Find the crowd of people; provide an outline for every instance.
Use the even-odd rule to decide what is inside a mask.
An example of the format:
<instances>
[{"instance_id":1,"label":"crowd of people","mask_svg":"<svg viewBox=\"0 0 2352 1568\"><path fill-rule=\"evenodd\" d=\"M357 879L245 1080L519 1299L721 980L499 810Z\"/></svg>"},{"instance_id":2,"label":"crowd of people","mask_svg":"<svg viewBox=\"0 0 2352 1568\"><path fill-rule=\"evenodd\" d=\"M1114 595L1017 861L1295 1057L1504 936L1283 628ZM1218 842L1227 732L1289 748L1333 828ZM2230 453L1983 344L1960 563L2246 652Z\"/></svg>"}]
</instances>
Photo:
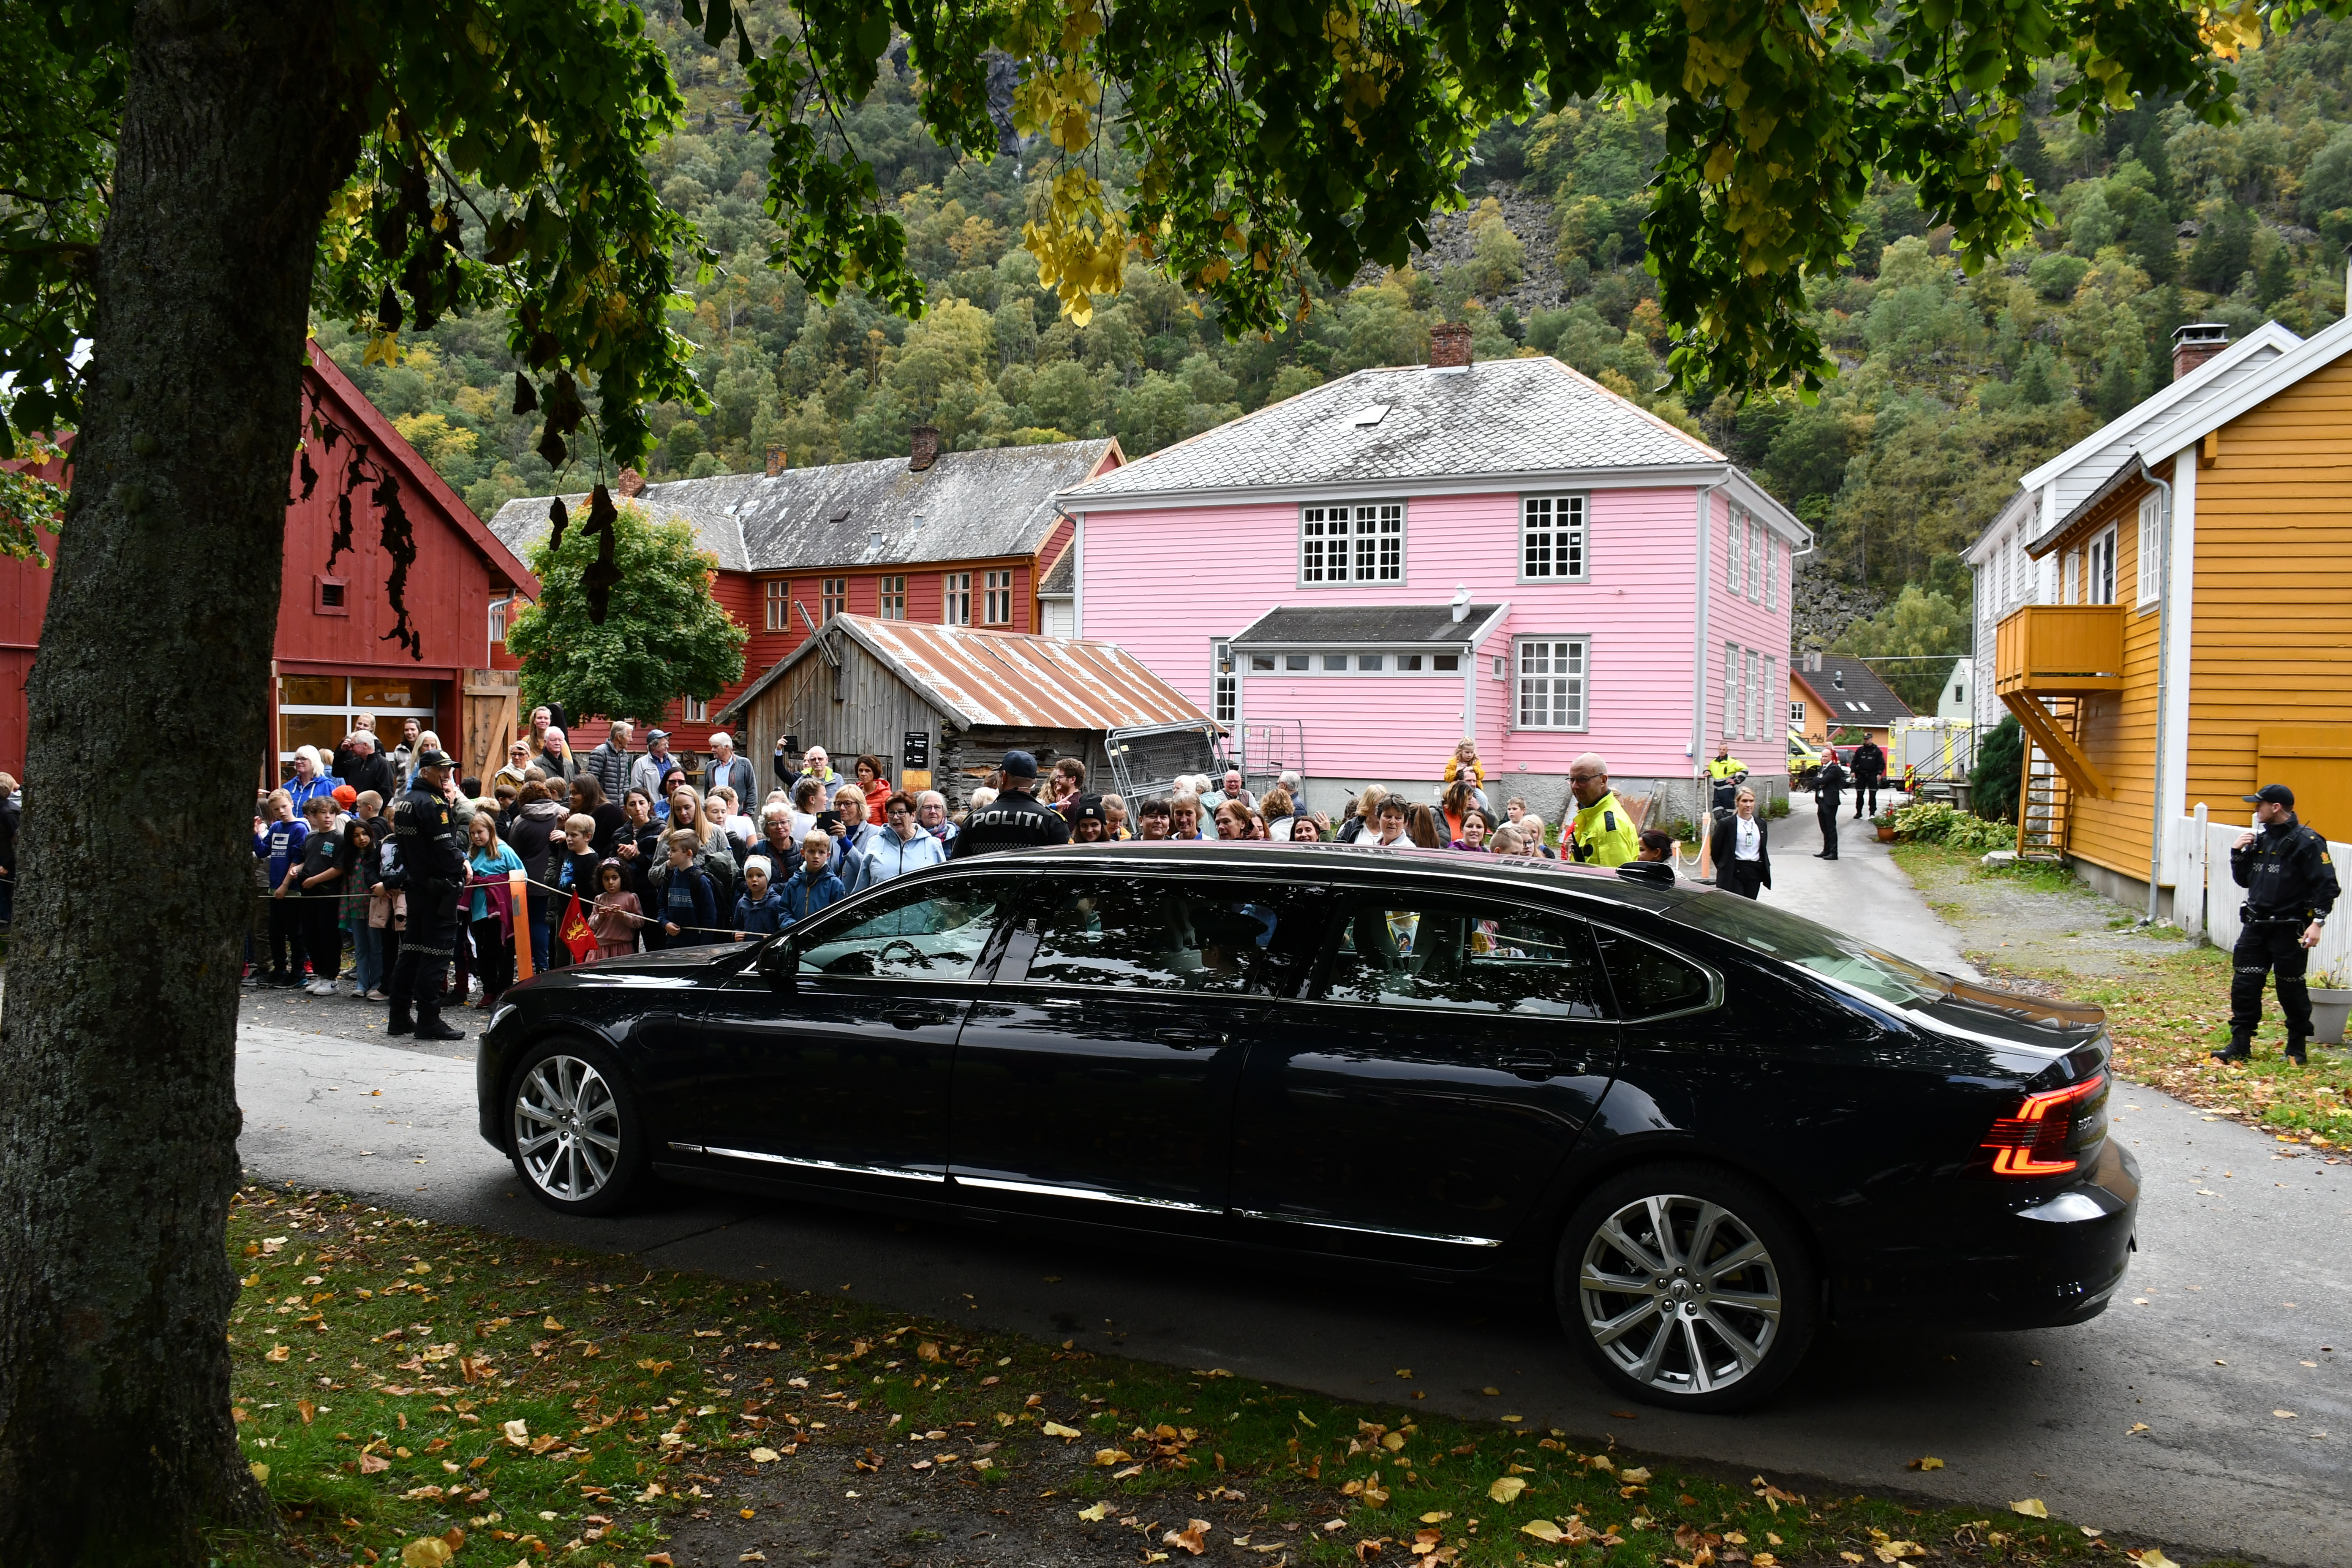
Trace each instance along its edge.
<instances>
[{"instance_id":1,"label":"crowd of people","mask_svg":"<svg viewBox=\"0 0 2352 1568\"><path fill-rule=\"evenodd\" d=\"M1042 771L1029 752L1010 752L958 812L939 790L898 788L879 756L855 757L845 778L821 745L773 762L774 784L759 797L757 774L725 731L712 734L701 761L672 752L667 732L614 721L605 741L581 755L542 707L488 780L457 776L436 734L410 721L388 747L364 717L331 754L298 747L284 782L257 797L253 832L257 889L246 983L393 1003L395 1030L436 1031L442 997L493 1007L519 973L771 934L867 888L950 859L1032 844L1170 840L1355 844L1614 864L1670 858L1667 835L1640 830L1609 788L1605 763L1588 753L1570 769L1576 815L1558 833L1518 795L1496 805L1474 742L1463 742L1425 801L1368 784L1336 818L1306 805L1303 780L1288 772L1253 793L1239 768L1177 779L1171 788L1135 801L1091 788L1085 763L1066 756Z\"/></svg>"}]
</instances>

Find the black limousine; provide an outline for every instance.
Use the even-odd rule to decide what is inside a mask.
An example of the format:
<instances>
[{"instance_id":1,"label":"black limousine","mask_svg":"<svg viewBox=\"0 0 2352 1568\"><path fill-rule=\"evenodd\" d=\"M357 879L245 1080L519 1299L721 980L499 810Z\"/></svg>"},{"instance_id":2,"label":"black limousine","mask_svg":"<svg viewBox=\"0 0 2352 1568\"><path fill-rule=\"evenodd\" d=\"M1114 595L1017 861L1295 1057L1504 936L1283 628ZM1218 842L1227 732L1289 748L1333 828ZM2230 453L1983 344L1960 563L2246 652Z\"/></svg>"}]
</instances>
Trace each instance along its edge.
<instances>
[{"instance_id":1,"label":"black limousine","mask_svg":"<svg viewBox=\"0 0 2352 1568\"><path fill-rule=\"evenodd\" d=\"M1937 974L1770 906L1616 871L1433 852L1244 844L1081 846L960 861L881 884L768 941L657 952L556 971L508 991L484 1035L478 1065L480 1127L544 1204L569 1213L610 1213L647 1173L741 1191L1276 1253L1430 1278L1514 1275L1549 1288L1571 1341L1623 1394L1687 1408L1731 1408L1760 1399L1790 1373L1823 1319L2015 1328L2070 1324L2098 1314L2123 1279L2134 1241L2137 1166L2106 1134L2109 1056L2102 1013Z\"/></svg>"}]
</instances>

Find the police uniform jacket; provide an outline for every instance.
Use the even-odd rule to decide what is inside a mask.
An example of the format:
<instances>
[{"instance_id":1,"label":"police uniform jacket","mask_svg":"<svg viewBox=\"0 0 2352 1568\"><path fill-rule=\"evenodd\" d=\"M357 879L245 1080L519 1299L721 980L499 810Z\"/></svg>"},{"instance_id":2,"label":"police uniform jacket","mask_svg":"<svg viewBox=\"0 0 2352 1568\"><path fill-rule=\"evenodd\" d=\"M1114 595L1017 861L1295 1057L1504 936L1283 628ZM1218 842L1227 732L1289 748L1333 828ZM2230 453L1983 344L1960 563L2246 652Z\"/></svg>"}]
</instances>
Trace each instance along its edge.
<instances>
[{"instance_id":1,"label":"police uniform jacket","mask_svg":"<svg viewBox=\"0 0 2352 1568\"><path fill-rule=\"evenodd\" d=\"M393 810L393 834L408 898L410 947L436 952L454 931L457 894L468 872L455 816L447 801L439 794L420 786L404 793Z\"/></svg>"},{"instance_id":2,"label":"police uniform jacket","mask_svg":"<svg viewBox=\"0 0 2352 1568\"><path fill-rule=\"evenodd\" d=\"M1068 824L1059 814L1025 794L1007 793L969 816L950 848L950 858L963 858L995 851L1066 844L1071 840Z\"/></svg>"},{"instance_id":3,"label":"police uniform jacket","mask_svg":"<svg viewBox=\"0 0 2352 1568\"><path fill-rule=\"evenodd\" d=\"M2285 820L2261 827L2252 845L2231 850L2231 868L2234 880L2248 891L2242 912L2244 920L2302 924L2328 916L2340 889L2324 837L2290 815Z\"/></svg>"}]
</instances>

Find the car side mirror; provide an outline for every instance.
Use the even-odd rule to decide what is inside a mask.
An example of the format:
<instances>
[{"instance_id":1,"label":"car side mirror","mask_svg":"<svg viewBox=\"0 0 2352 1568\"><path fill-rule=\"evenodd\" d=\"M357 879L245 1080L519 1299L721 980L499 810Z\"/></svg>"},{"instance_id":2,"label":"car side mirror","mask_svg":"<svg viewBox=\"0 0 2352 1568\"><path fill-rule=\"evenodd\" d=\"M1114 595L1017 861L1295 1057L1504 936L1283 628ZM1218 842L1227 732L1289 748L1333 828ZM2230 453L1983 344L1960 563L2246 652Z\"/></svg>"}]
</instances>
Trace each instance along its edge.
<instances>
[{"instance_id":1,"label":"car side mirror","mask_svg":"<svg viewBox=\"0 0 2352 1568\"><path fill-rule=\"evenodd\" d=\"M772 942L762 949L756 962L757 970L773 990L785 994L795 991L800 958L800 951L789 940Z\"/></svg>"}]
</instances>

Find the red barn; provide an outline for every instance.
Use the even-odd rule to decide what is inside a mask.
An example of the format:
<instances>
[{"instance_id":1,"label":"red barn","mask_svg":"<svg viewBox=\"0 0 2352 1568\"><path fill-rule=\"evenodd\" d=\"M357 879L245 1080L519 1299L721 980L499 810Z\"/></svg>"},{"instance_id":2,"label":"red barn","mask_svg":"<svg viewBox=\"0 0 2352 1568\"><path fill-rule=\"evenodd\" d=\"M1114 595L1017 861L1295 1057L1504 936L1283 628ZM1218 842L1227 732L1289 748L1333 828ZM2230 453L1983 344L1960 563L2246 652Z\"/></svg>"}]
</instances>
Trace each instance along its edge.
<instances>
[{"instance_id":1,"label":"red barn","mask_svg":"<svg viewBox=\"0 0 2352 1568\"><path fill-rule=\"evenodd\" d=\"M511 679L491 674L491 605L518 593L536 594L538 582L314 342L303 378L305 440L290 480L272 698L272 778L290 764L293 749L307 742L330 754L361 712L375 714L379 730L396 742L404 718L413 716L453 747L463 744L467 688L494 689ZM0 560L0 767L21 776L26 751L27 677L33 665L49 592L50 573L35 563ZM372 483L353 492L352 545L329 567L340 492L355 443L394 479L416 547L403 594L416 642L414 655L393 637L397 619L386 597L390 565L380 544L382 520ZM482 706L485 729L511 721L511 700ZM330 450L310 430L312 414L344 433ZM300 473L305 461L318 477L306 500ZM70 484L70 463L51 477Z\"/></svg>"},{"instance_id":2,"label":"red barn","mask_svg":"<svg viewBox=\"0 0 2352 1568\"><path fill-rule=\"evenodd\" d=\"M1025 633L1040 631L1039 585L1072 540L1074 524L1055 501L1056 494L1118 466L1123 459L1115 438L941 453L929 427L918 427L909 457L793 469L775 452L770 473L714 476L645 486L625 471L619 490L658 521L684 520L718 563L713 595L750 636L742 680L705 702L675 701L660 715L636 715L640 749L647 723L671 730L673 751L704 753L715 715L801 646L813 627L839 614ZM510 501L491 519L490 529L519 555L546 537L551 497ZM576 754L604 740L607 725L575 720L569 740ZM588 498L563 498L576 517ZM512 669L516 662L500 648L499 668Z\"/></svg>"}]
</instances>

